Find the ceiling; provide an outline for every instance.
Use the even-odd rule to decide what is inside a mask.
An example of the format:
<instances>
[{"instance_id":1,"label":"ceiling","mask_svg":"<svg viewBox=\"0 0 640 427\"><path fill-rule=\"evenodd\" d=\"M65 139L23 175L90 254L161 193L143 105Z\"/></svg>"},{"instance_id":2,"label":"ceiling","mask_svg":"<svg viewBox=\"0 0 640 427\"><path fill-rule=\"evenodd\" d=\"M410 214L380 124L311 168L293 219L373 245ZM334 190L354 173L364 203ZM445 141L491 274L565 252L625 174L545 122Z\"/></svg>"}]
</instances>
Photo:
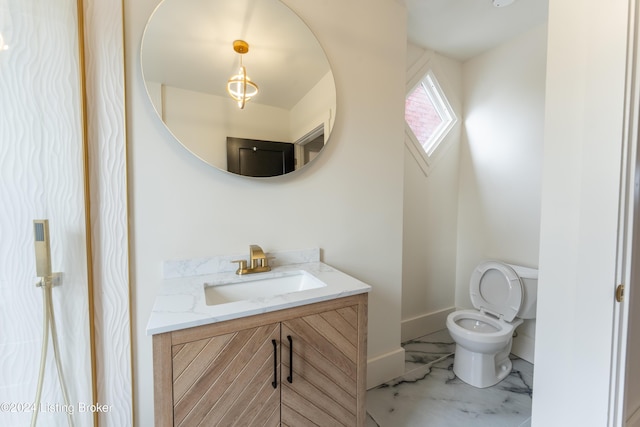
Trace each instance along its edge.
<instances>
[{"instance_id":1,"label":"ceiling","mask_svg":"<svg viewBox=\"0 0 640 427\"><path fill-rule=\"evenodd\" d=\"M511 5L503 7L494 7L491 0L405 0L408 11L408 41L419 46L434 50L452 58L464 61L498 45L538 25L545 23L547 19L548 0L515 0Z\"/></svg>"}]
</instances>

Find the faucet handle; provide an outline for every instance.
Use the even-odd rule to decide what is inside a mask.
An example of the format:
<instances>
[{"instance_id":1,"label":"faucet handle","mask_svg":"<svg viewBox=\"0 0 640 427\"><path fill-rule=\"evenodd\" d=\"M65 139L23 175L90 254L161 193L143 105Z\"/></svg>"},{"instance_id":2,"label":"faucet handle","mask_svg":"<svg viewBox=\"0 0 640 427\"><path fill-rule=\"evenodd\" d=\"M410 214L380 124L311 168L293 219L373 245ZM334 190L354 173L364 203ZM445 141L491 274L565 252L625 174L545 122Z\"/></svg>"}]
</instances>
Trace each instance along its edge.
<instances>
[{"instance_id":1,"label":"faucet handle","mask_svg":"<svg viewBox=\"0 0 640 427\"><path fill-rule=\"evenodd\" d=\"M250 247L250 252L256 252L260 254L264 254L263 250L262 249L259 245L253 244L251 244Z\"/></svg>"},{"instance_id":2,"label":"faucet handle","mask_svg":"<svg viewBox=\"0 0 640 427\"><path fill-rule=\"evenodd\" d=\"M247 269L247 260L243 259L239 259L241 260L233 260L230 262L234 263L238 263L238 269L236 270L236 274L240 275L245 273Z\"/></svg>"}]
</instances>

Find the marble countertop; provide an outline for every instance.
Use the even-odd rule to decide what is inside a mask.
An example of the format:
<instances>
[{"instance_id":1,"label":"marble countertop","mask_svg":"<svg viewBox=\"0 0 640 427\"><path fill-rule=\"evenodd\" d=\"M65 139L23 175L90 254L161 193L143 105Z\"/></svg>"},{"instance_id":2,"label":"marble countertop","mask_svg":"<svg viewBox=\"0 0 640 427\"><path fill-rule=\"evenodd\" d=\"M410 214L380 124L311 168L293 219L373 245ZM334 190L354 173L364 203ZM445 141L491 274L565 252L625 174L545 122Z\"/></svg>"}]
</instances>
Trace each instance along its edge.
<instances>
[{"instance_id":1,"label":"marble countertop","mask_svg":"<svg viewBox=\"0 0 640 427\"><path fill-rule=\"evenodd\" d=\"M214 273L189 276L169 275L163 282L156 297L146 329L147 336L254 315L369 292L370 286L328 265L318 261L311 261L295 264L275 265L270 272L260 273L238 276L232 271L222 271ZM204 287L209 286L246 282L266 278L285 276L300 270L312 275L328 286L263 298L258 298L215 305L206 305Z\"/></svg>"}]
</instances>

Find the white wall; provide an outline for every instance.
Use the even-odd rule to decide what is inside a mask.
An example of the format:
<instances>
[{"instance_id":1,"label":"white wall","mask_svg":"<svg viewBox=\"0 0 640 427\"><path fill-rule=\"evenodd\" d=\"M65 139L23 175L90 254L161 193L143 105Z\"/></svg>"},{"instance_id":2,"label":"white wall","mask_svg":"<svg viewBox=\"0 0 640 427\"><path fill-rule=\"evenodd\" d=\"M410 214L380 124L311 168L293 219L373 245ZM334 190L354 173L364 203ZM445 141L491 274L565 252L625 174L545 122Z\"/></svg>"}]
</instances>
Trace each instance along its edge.
<instances>
[{"instance_id":1,"label":"white wall","mask_svg":"<svg viewBox=\"0 0 640 427\"><path fill-rule=\"evenodd\" d=\"M475 266L483 259L496 259L520 265L538 268L543 141L546 50L546 26L540 26L508 42L468 61L463 65L464 87L464 118L466 134L462 144L460 164L456 290L455 306L466 308L472 307L469 295L469 278ZM514 342L514 352L532 362L535 321L528 321L519 328L519 339Z\"/></svg>"},{"instance_id":2,"label":"white wall","mask_svg":"<svg viewBox=\"0 0 640 427\"><path fill-rule=\"evenodd\" d=\"M335 120L335 83L331 72L327 72L309 92L290 110L262 104L252 101L242 110L238 109L228 96L224 97L165 85L156 82L146 81L146 87L153 104L170 132L194 154L203 160L223 170L227 169L227 155L226 151L227 137L233 137L294 143L319 125L329 123L328 131Z\"/></svg>"},{"instance_id":3,"label":"white wall","mask_svg":"<svg viewBox=\"0 0 640 427\"><path fill-rule=\"evenodd\" d=\"M429 165L424 164L422 158L411 145L408 139L405 148L403 240L402 337L403 342L443 328L448 313L454 306L456 263L456 250L458 195L458 175L459 153L462 125L462 63L410 44L407 55L408 85L406 89L411 91L415 73L422 74L431 68L458 117L457 123L442 143L443 147Z\"/></svg>"},{"instance_id":4,"label":"white wall","mask_svg":"<svg viewBox=\"0 0 640 427\"><path fill-rule=\"evenodd\" d=\"M214 95L167 86L163 87L163 113L164 121L173 134L192 152L200 158L224 170L227 169L226 145L228 136L242 138L259 139L283 142L291 142L289 132L289 111L284 109L255 103L242 110L236 108L229 108L230 98L223 98Z\"/></svg>"},{"instance_id":5,"label":"white wall","mask_svg":"<svg viewBox=\"0 0 640 427\"><path fill-rule=\"evenodd\" d=\"M161 281L161 264L165 260L244 252L252 242L259 244L267 251L320 246L324 261L372 285L369 309L369 357L377 369L370 369L370 384L399 375L403 369L403 353L400 346L401 264L402 257L403 117L406 33L406 11L399 2L386 0L319 3L302 0L285 1L304 18L323 46L333 70L338 95L337 115L331 141L316 160L304 170L266 181L235 176L213 169L189 154L172 139L158 121L145 93L140 71L138 49L145 23L157 2L139 2L127 0L125 4L129 140L129 156L132 244L132 298L133 310L135 393L138 425L151 425L153 416L151 339L144 331L156 291Z\"/></svg>"},{"instance_id":6,"label":"white wall","mask_svg":"<svg viewBox=\"0 0 640 427\"><path fill-rule=\"evenodd\" d=\"M594 0L551 0L549 6L549 30L542 202L539 281L532 426L537 427L554 425L591 426L607 426L611 366L614 295L616 284L616 263L622 134L623 129L627 29L629 1L617 0L604 3Z\"/></svg>"},{"instance_id":7,"label":"white wall","mask_svg":"<svg viewBox=\"0 0 640 427\"><path fill-rule=\"evenodd\" d=\"M325 122L325 133L330 133L335 119L336 96L335 89L335 82L331 72L327 72L318 82L292 109L290 113L290 140L293 142L297 141L313 130L321 124Z\"/></svg>"}]
</instances>

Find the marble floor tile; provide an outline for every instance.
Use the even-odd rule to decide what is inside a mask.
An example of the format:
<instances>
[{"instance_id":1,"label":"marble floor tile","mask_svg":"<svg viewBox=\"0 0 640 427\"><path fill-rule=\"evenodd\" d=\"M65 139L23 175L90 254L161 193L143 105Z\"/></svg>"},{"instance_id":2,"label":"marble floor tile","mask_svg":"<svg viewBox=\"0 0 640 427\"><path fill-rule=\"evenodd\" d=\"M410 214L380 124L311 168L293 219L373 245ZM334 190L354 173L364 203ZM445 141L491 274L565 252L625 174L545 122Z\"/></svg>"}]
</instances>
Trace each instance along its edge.
<instances>
[{"instance_id":1,"label":"marble floor tile","mask_svg":"<svg viewBox=\"0 0 640 427\"><path fill-rule=\"evenodd\" d=\"M373 419L369 413L367 413L365 425L365 427L380 427L378 423Z\"/></svg>"},{"instance_id":2,"label":"marble floor tile","mask_svg":"<svg viewBox=\"0 0 640 427\"><path fill-rule=\"evenodd\" d=\"M484 389L478 389L468 385L457 378L453 372L453 355L446 350L455 347L446 330L439 333L404 343L407 354L407 370L403 376L380 386L367 392L367 427L510 427L526 427L530 426L533 365L516 357L512 357L513 367L511 374L504 380L495 386ZM430 361L426 364L421 364L420 360Z\"/></svg>"},{"instance_id":3,"label":"marble floor tile","mask_svg":"<svg viewBox=\"0 0 640 427\"><path fill-rule=\"evenodd\" d=\"M402 344L405 351L405 373L441 359L455 352L455 343L446 329L423 337L408 341Z\"/></svg>"}]
</instances>

